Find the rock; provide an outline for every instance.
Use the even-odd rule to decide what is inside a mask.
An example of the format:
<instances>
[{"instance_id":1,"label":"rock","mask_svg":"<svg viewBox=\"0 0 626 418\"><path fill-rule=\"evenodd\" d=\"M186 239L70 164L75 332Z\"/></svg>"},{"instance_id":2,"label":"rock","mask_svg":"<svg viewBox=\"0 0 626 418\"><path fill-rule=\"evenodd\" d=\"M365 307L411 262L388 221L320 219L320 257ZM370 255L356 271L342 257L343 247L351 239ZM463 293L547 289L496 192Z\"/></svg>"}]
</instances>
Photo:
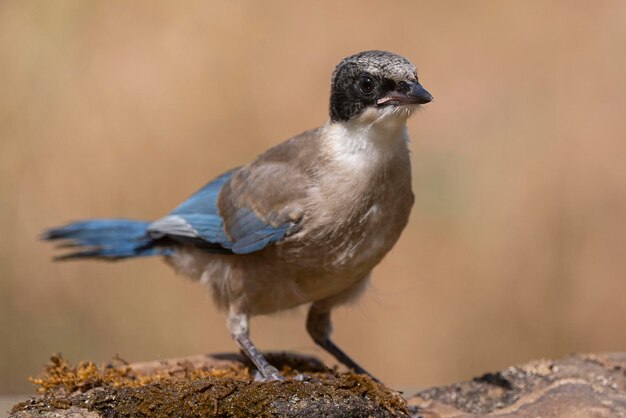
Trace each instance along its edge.
<instances>
[{"instance_id":1,"label":"rock","mask_svg":"<svg viewBox=\"0 0 626 418\"><path fill-rule=\"evenodd\" d=\"M446 386L427 389L419 392L408 400L409 408L414 416L429 418L507 417L511 418L540 417L544 418L561 417L575 418L580 417L626 417L626 353L610 353L593 355L576 355L555 361L547 360L533 361L521 366L511 367L498 373L489 373L469 381Z\"/></svg>"},{"instance_id":2,"label":"rock","mask_svg":"<svg viewBox=\"0 0 626 418\"><path fill-rule=\"evenodd\" d=\"M269 354L270 359L287 378L285 382L256 382L248 371L253 369L246 359L234 354L204 355L171 360L129 364L118 358L101 368L85 361L73 367L60 356L53 356L43 375L31 380L40 386L40 395L13 407L10 417L103 417L228 416L232 417L265 416L294 417L421 417L425 418L490 417L626 417L626 352L590 355L576 355L555 361L539 360L451 385L426 389L405 400L398 393L367 377L329 370L315 358L290 354ZM300 373L306 373L307 379L296 378Z\"/></svg>"}]
</instances>

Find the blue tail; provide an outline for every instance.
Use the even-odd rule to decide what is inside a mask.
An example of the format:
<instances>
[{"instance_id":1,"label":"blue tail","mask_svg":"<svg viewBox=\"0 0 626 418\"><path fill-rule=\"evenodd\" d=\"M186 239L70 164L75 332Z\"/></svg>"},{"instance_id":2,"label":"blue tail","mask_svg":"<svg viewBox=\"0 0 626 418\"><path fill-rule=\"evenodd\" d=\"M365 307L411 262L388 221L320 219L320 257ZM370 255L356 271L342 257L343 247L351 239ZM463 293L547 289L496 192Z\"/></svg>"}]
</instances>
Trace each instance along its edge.
<instances>
[{"instance_id":1,"label":"blue tail","mask_svg":"<svg viewBox=\"0 0 626 418\"><path fill-rule=\"evenodd\" d=\"M96 219L77 222L61 227L49 229L42 234L42 239L49 240L64 240L60 247L83 247L78 251L56 257L59 260L86 258L99 258L111 260L115 260L136 257L171 254L173 249L157 245L157 241L149 237L146 232L149 222L120 219Z\"/></svg>"}]
</instances>

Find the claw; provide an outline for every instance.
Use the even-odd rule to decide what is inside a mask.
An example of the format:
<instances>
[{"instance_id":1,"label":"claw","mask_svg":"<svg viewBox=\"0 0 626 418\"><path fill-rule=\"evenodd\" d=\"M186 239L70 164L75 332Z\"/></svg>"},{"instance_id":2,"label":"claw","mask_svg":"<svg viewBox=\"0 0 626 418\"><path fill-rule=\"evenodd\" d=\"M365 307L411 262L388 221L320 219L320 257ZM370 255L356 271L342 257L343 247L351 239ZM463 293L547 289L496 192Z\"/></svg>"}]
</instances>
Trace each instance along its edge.
<instances>
[{"instance_id":1,"label":"claw","mask_svg":"<svg viewBox=\"0 0 626 418\"><path fill-rule=\"evenodd\" d=\"M254 381L261 382L280 382L286 379L279 373L277 369L271 366L264 370L264 373L258 370L255 370L254 375Z\"/></svg>"},{"instance_id":2,"label":"claw","mask_svg":"<svg viewBox=\"0 0 626 418\"><path fill-rule=\"evenodd\" d=\"M320 380L307 374L299 373L292 378L293 381L308 383L320 383Z\"/></svg>"}]
</instances>

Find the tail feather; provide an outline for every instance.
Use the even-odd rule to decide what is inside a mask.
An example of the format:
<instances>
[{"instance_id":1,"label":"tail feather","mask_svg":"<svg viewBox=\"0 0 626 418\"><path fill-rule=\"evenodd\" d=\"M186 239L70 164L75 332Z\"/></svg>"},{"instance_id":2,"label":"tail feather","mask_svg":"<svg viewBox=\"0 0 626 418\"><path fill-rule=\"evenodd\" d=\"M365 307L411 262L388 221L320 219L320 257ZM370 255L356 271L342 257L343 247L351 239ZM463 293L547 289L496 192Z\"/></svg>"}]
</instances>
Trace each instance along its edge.
<instances>
[{"instance_id":1,"label":"tail feather","mask_svg":"<svg viewBox=\"0 0 626 418\"><path fill-rule=\"evenodd\" d=\"M48 229L42 235L43 240L61 240L60 248L70 248L83 247L80 250L59 256L54 259L61 260L87 258L97 258L113 260L136 257L171 254L172 248L157 246L157 242L148 236L147 229L149 222L123 219L97 219L76 222L61 227Z\"/></svg>"}]
</instances>

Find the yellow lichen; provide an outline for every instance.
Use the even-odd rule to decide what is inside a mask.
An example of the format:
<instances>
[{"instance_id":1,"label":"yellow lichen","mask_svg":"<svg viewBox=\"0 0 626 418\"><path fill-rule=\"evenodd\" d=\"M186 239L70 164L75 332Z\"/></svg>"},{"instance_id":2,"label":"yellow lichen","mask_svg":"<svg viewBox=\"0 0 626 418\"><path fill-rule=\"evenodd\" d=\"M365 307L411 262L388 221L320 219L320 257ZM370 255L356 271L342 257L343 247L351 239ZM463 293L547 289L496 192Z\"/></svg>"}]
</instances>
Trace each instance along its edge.
<instances>
[{"instance_id":1,"label":"yellow lichen","mask_svg":"<svg viewBox=\"0 0 626 418\"><path fill-rule=\"evenodd\" d=\"M85 391L95 387L111 386L116 387L137 387L167 380L184 378L191 380L211 377L218 378L250 379L248 369L242 366L238 367L233 366L224 368L197 368L190 364L182 364L174 370L156 370L150 373L143 373L135 370L119 357L114 357L112 362L98 367L94 363L81 361L74 367L60 354L53 354L46 366L43 374L37 377L29 377L30 382L39 386L37 392L43 393L53 390L61 390L68 394L77 391Z\"/></svg>"}]
</instances>

